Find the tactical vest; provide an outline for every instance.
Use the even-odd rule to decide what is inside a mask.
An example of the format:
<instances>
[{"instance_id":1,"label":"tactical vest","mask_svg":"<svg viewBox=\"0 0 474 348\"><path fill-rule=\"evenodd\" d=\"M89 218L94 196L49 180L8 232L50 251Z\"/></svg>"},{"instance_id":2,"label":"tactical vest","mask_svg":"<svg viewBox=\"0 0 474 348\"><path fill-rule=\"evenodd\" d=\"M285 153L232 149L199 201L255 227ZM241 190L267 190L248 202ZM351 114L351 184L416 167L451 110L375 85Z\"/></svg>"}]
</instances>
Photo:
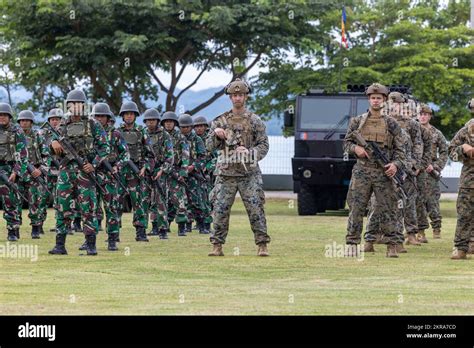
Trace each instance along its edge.
<instances>
[{"instance_id":1,"label":"tactical vest","mask_svg":"<svg viewBox=\"0 0 474 348\"><path fill-rule=\"evenodd\" d=\"M16 145L15 132L11 129L13 128L9 127L6 129L0 129L0 161L15 161L14 156L16 149Z\"/></svg>"},{"instance_id":2,"label":"tactical vest","mask_svg":"<svg viewBox=\"0 0 474 348\"><path fill-rule=\"evenodd\" d=\"M143 158L143 151L142 140L143 136L141 131L138 129L134 129L130 130L122 129L122 134L129 148L130 157L133 162L140 162Z\"/></svg>"},{"instance_id":3,"label":"tactical vest","mask_svg":"<svg viewBox=\"0 0 474 348\"><path fill-rule=\"evenodd\" d=\"M163 162L164 152L164 140L163 142L164 134L163 136L164 129L163 131L159 131L149 132L150 139L152 146L154 152L156 156L158 161Z\"/></svg>"},{"instance_id":4,"label":"tactical vest","mask_svg":"<svg viewBox=\"0 0 474 348\"><path fill-rule=\"evenodd\" d=\"M359 128L360 133L365 140L375 142L381 146L388 147L389 143L388 129L385 117L376 117L370 116L366 118L366 119L364 124Z\"/></svg>"},{"instance_id":5,"label":"tactical vest","mask_svg":"<svg viewBox=\"0 0 474 348\"><path fill-rule=\"evenodd\" d=\"M226 141L227 145L238 147L239 146L243 146L248 149L252 147L253 134L250 121L250 116L243 114L238 115L232 114L228 114L224 116L223 121L227 124L226 131Z\"/></svg>"},{"instance_id":6,"label":"tactical vest","mask_svg":"<svg viewBox=\"0 0 474 348\"><path fill-rule=\"evenodd\" d=\"M65 137L81 157L86 157L93 153L94 147L93 149L94 139L92 134L91 125L91 120L84 119L77 122L72 122L65 125Z\"/></svg>"},{"instance_id":7,"label":"tactical vest","mask_svg":"<svg viewBox=\"0 0 474 348\"><path fill-rule=\"evenodd\" d=\"M27 140L27 144L28 156L29 162L36 166L41 164L41 160L40 145L37 141L37 137L34 131L32 129L29 134L24 133Z\"/></svg>"}]
</instances>

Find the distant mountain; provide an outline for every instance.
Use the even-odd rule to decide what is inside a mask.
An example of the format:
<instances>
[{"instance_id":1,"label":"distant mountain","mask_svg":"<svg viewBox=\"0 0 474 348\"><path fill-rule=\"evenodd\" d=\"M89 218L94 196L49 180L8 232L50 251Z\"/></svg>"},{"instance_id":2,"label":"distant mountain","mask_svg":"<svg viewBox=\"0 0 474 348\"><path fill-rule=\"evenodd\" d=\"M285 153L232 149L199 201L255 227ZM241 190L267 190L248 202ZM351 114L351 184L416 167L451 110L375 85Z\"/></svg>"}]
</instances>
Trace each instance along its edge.
<instances>
[{"instance_id":1,"label":"distant mountain","mask_svg":"<svg viewBox=\"0 0 474 348\"><path fill-rule=\"evenodd\" d=\"M177 110L188 110L198 105L211 97L224 87L220 88L210 88L198 91L188 91L180 98ZM224 95L219 98L213 103L198 113L200 115L204 116L209 120L213 119L224 112L229 110L231 106L228 96ZM283 119L272 118L266 122L268 135L281 135L282 133ZM22 87L18 87L12 94L12 98L14 103L22 102L31 97L31 93L27 91ZM150 107L155 107L160 104L164 104L166 97L165 93L160 92L158 103L154 101L146 100L146 105ZM7 101L7 97L6 92L2 89L0 89L0 101L5 102Z\"/></svg>"}]
</instances>

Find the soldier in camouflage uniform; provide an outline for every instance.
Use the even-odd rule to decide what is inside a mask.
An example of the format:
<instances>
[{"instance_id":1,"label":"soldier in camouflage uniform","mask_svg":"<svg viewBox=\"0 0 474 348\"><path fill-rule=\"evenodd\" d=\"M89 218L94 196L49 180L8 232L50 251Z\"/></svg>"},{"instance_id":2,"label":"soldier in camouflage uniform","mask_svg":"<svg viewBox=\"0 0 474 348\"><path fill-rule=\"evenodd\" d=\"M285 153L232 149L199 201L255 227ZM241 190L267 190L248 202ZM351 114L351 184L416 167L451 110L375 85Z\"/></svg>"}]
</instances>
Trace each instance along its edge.
<instances>
[{"instance_id":1,"label":"soldier in camouflage uniform","mask_svg":"<svg viewBox=\"0 0 474 348\"><path fill-rule=\"evenodd\" d=\"M423 153L422 168L417 177L417 181L419 188L419 193L416 200L418 224L418 228L417 239L422 243L426 243L428 242L425 235L424 230L429 228L427 209L428 192L426 192L427 182L427 174L425 169L428 167L431 162L432 156L431 152L432 146L432 141L431 132L426 127L421 127L423 146ZM427 113L432 113L431 109L427 104L422 104L420 110L420 114Z\"/></svg>"},{"instance_id":2,"label":"soldier in camouflage uniform","mask_svg":"<svg viewBox=\"0 0 474 348\"><path fill-rule=\"evenodd\" d=\"M187 188L186 190L188 202L188 221L195 220L199 229L199 233L204 234L209 234L209 229L204 223L204 218L210 215L209 207L206 203L207 199L207 181L204 175L203 170L205 163L205 159L207 151L204 143L201 138L197 135L193 129L193 121L190 115L186 114L182 114L179 118L179 123L181 132L186 138L190 147L190 164L188 167Z\"/></svg>"},{"instance_id":3,"label":"soldier in camouflage uniform","mask_svg":"<svg viewBox=\"0 0 474 348\"><path fill-rule=\"evenodd\" d=\"M128 165L124 168L122 176L123 183L127 188L128 186L133 209L133 225L136 229L136 236L135 240L139 242L147 242L149 241L146 235L146 231L148 219L149 198L147 194L147 172L150 173L153 157L149 135L145 128L136 124L136 119L140 114L137 105L133 102L126 102L121 105L120 114L124 122L119 129L128 146L131 160L140 171L137 177Z\"/></svg>"},{"instance_id":4,"label":"soldier in camouflage uniform","mask_svg":"<svg viewBox=\"0 0 474 348\"><path fill-rule=\"evenodd\" d=\"M178 117L173 111L166 111L161 118L161 124L170 135L173 143L174 154L173 167L169 175L166 176L168 192L168 221L170 225L174 218L178 226L178 236L186 236L186 224L188 221L186 186L187 186L186 179L188 176L188 171L190 152L189 144L178 128Z\"/></svg>"},{"instance_id":5,"label":"soldier in camouflage uniform","mask_svg":"<svg viewBox=\"0 0 474 348\"><path fill-rule=\"evenodd\" d=\"M4 175L0 182L0 195L4 212L3 216L6 221L8 241L17 241L20 237L19 231L21 220L19 213L19 207L22 203L21 198L7 186L4 179L8 179L9 182L16 186L17 177L22 177L26 174L28 154L26 139L22 130L18 125L11 122L13 117L13 112L10 105L6 103L0 103L0 174Z\"/></svg>"},{"instance_id":6,"label":"soldier in camouflage uniform","mask_svg":"<svg viewBox=\"0 0 474 348\"><path fill-rule=\"evenodd\" d=\"M448 149L450 158L454 161L459 161L463 163L461 174L457 203L457 222L454 241L454 245L455 249L450 259L467 259L467 252L474 252L474 164L474 117L461 129L460 129L451 141ZM474 97L468 105L472 115L474 116Z\"/></svg>"},{"instance_id":7,"label":"soldier in camouflage uniform","mask_svg":"<svg viewBox=\"0 0 474 348\"><path fill-rule=\"evenodd\" d=\"M403 168L405 160L405 148L403 134L401 128L396 121L382 112L382 108L388 97L388 89L382 85L375 83L368 87L366 94L368 95L370 108L368 112L356 117L352 118L344 141L343 146L345 153L356 155L357 161L353 169L347 199L349 211L346 240L346 256L358 256L358 250L356 246L360 243L363 224L363 218L372 193L376 196L376 204L373 212L380 217L380 223L384 229L385 241L387 245L387 257L398 257L397 248L398 239L397 234L400 227L397 197L394 186L390 178L394 176L399 168ZM383 168L376 161L356 139L354 132L358 132L365 141L374 141L392 162L388 164Z\"/></svg>"},{"instance_id":8,"label":"soldier in camouflage uniform","mask_svg":"<svg viewBox=\"0 0 474 348\"><path fill-rule=\"evenodd\" d=\"M27 140L28 156L28 164L30 169L27 175L21 178L18 182L18 186L23 195L28 198L29 214L28 216L31 222L32 229L31 233L32 239L39 239L41 230L46 217L44 213L41 209L41 202L47 191L47 178L43 176L42 172L46 173L46 169L40 167L45 165L49 155L49 150L42 135L39 131L32 129L34 118L34 114L28 110L24 110L19 113L17 120L24 133ZM19 214L21 222L22 206L19 204Z\"/></svg>"},{"instance_id":9,"label":"soldier in camouflage uniform","mask_svg":"<svg viewBox=\"0 0 474 348\"><path fill-rule=\"evenodd\" d=\"M202 170L204 175L206 179L206 194L205 199L203 203L206 206L205 211L210 212L206 217L205 215L203 221L205 229L210 232L211 230L212 216L211 214L212 210L212 206L210 202L209 196L212 189L214 185L215 178L214 173L216 165L217 155L217 151L211 152L206 150L205 163ZM209 127L208 122L204 116L198 116L194 121L194 130L198 136L202 139L205 144L209 134Z\"/></svg>"},{"instance_id":10,"label":"soldier in camouflage uniform","mask_svg":"<svg viewBox=\"0 0 474 348\"><path fill-rule=\"evenodd\" d=\"M409 244L416 245L421 245L416 238L416 233L418 232L416 210L416 197L418 193L416 185L416 176L422 167L423 144L422 144L420 124L402 112L402 106L405 101L404 96L398 92L393 92L389 94L389 115L396 120L402 129L402 135L404 138L406 160L403 168L407 174L411 176L412 180L404 180L403 188L408 198L403 205L403 209L396 211L401 213L400 218L400 227L397 231L397 253L406 253L407 251L403 246L404 239L403 226L407 233ZM369 210L367 228L365 236L364 252L373 252L374 248L373 244L376 239L375 232L382 232L380 224L380 217L373 212L374 203Z\"/></svg>"},{"instance_id":11,"label":"soldier in camouflage uniform","mask_svg":"<svg viewBox=\"0 0 474 348\"><path fill-rule=\"evenodd\" d=\"M165 178L170 174L173 167L174 155L173 142L169 133L165 131L159 123L160 119L159 112L153 108L145 111L144 115L144 119L150 139L154 156L152 168L151 182L152 190L151 194L150 217L152 224L152 231L147 235L158 235L160 239L168 239L167 233L169 229L167 206L168 196L166 182Z\"/></svg>"},{"instance_id":12,"label":"soldier in camouflage uniform","mask_svg":"<svg viewBox=\"0 0 474 348\"><path fill-rule=\"evenodd\" d=\"M439 183L440 175L446 164L448 157L448 145L446 139L440 130L431 125L430 121L433 115L431 108L424 108L425 112L420 113L418 118L422 127L427 129L431 135L431 154L430 163L425 169L427 174L425 187L421 189L425 192L427 197L426 206L427 211L430 218L433 231L433 238L437 239L441 238L441 227L442 217L440 211L439 201L441 194Z\"/></svg>"},{"instance_id":13,"label":"soldier in camouflage uniform","mask_svg":"<svg viewBox=\"0 0 474 348\"><path fill-rule=\"evenodd\" d=\"M59 170L59 157L50 151L49 151L52 138L53 138L52 133L47 127L42 130L42 134L45 142L45 146L47 147L49 152L48 156L47 165L47 179L48 189L49 193L46 192L43 196L40 207L41 213L44 217L44 221L47 216L47 210L49 202L52 198L53 202L53 208L57 211L56 187ZM62 109L58 108L54 108L49 111L47 119L49 123L54 129L58 128L63 118L63 113ZM57 230L54 228L49 231L54 232ZM72 230L70 232L72 235Z\"/></svg>"},{"instance_id":14,"label":"soldier in camouflage uniform","mask_svg":"<svg viewBox=\"0 0 474 348\"><path fill-rule=\"evenodd\" d=\"M97 174L99 184L105 188L106 193L104 194L98 189L97 220L102 221L103 213L101 203L103 201L106 220L106 229L108 236L108 250L113 251L118 250L116 243L118 242L119 234L119 212L118 214L120 196L119 193L119 185L115 180L112 174L106 170L103 164L98 167ZM113 127L109 125L109 120L112 116L109 106L105 103L97 103L94 106L91 114L103 127L107 134L107 138L110 148L110 153L107 158L115 174L121 172L130 159L127 145L120 132Z\"/></svg>"},{"instance_id":15,"label":"soldier in camouflage uniform","mask_svg":"<svg viewBox=\"0 0 474 348\"><path fill-rule=\"evenodd\" d=\"M68 93L66 103L71 116L59 126L58 132L61 138L53 137L51 147L55 154L61 157L61 162L57 185L57 202L58 206L56 226L57 232L55 247L48 252L52 254L67 254L65 243L68 227L74 214L73 207L77 208L83 219L83 228L87 244L87 255L97 255L96 244L96 235L98 231L98 223L96 215L97 203L96 185L94 179L96 179L95 171L100 164L110 153L110 149L104 129L94 118L88 118L85 110L86 98L83 90L77 89ZM70 144L71 148L76 152L79 158L75 157L67 148L66 143ZM84 164L80 167L78 161Z\"/></svg>"},{"instance_id":16,"label":"soldier in camouflage uniform","mask_svg":"<svg viewBox=\"0 0 474 348\"><path fill-rule=\"evenodd\" d=\"M244 81L237 79L226 86L225 91L233 105L232 109L215 118L212 124L209 136L205 143L209 152L219 150L216 173L217 177L212 196L214 207L213 212L214 232L209 239L214 247L208 256L224 256L222 245L225 243L229 228L230 211L238 191L248 214L255 242L258 247L257 256L269 256L267 245L271 239L267 232L267 226L264 208L265 198L262 177L258 162L265 157L269 149L269 143L264 122L255 114L246 109L245 104L251 91L250 86Z\"/></svg>"}]
</instances>

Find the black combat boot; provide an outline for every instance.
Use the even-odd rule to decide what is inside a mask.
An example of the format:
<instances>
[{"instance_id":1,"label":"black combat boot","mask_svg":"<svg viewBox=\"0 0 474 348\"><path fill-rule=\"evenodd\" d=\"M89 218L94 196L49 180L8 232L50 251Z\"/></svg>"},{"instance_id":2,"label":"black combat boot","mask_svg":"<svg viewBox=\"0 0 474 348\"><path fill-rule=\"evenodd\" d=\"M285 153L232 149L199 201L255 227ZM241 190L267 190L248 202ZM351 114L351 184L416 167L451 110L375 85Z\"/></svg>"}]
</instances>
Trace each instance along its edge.
<instances>
[{"instance_id":1,"label":"black combat boot","mask_svg":"<svg viewBox=\"0 0 474 348\"><path fill-rule=\"evenodd\" d=\"M16 242L18 239L16 235L15 229L13 228L8 228L7 233L8 233L7 240L12 242Z\"/></svg>"},{"instance_id":2,"label":"black combat boot","mask_svg":"<svg viewBox=\"0 0 474 348\"><path fill-rule=\"evenodd\" d=\"M56 244L54 248L48 252L50 254L67 255L67 251L65 247L66 234L59 234L59 232L56 236Z\"/></svg>"},{"instance_id":3,"label":"black combat boot","mask_svg":"<svg viewBox=\"0 0 474 348\"><path fill-rule=\"evenodd\" d=\"M118 234L116 233L111 233L113 234L109 234L108 243L108 250L111 251L116 251L118 250L117 243L116 245Z\"/></svg>"},{"instance_id":4,"label":"black combat boot","mask_svg":"<svg viewBox=\"0 0 474 348\"><path fill-rule=\"evenodd\" d=\"M81 219L80 217L76 217L74 220L73 224L74 228L73 226L75 232L82 232L83 230L81 226Z\"/></svg>"},{"instance_id":5,"label":"black combat boot","mask_svg":"<svg viewBox=\"0 0 474 348\"><path fill-rule=\"evenodd\" d=\"M20 237L20 229L21 228L18 227L14 228L15 235L19 241Z\"/></svg>"},{"instance_id":6,"label":"black combat boot","mask_svg":"<svg viewBox=\"0 0 474 348\"><path fill-rule=\"evenodd\" d=\"M152 229L148 235L151 236L155 236L159 235L158 224L155 222L153 222L152 225Z\"/></svg>"},{"instance_id":7,"label":"black combat boot","mask_svg":"<svg viewBox=\"0 0 474 348\"><path fill-rule=\"evenodd\" d=\"M160 229L159 232L159 239L165 240L163 239L168 239L168 231L165 229Z\"/></svg>"},{"instance_id":8,"label":"black combat boot","mask_svg":"<svg viewBox=\"0 0 474 348\"><path fill-rule=\"evenodd\" d=\"M178 236L186 236L186 224L184 223L178 223Z\"/></svg>"},{"instance_id":9,"label":"black combat boot","mask_svg":"<svg viewBox=\"0 0 474 348\"><path fill-rule=\"evenodd\" d=\"M200 234L209 234L210 232L210 223L203 223L201 228L200 230Z\"/></svg>"},{"instance_id":10,"label":"black combat boot","mask_svg":"<svg viewBox=\"0 0 474 348\"><path fill-rule=\"evenodd\" d=\"M148 238L146 236L145 228L143 227L136 227L136 238L135 238L137 242L149 242Z\"/></svg>"},{"instance_id":11,"label":"black combat boot","mask_svg":"<svg viewBox=\"0 0 474 348\"><path fill-rule=\"evenodd\" d=\"M192 222L188 222L190 223L186 223L185 226L185 232L187 233L191 233L192 231Z\"/></svg>"},{"instance_id":12,"label":"black combat boot","mask_svg":"<svg viewBox=\"0 0 474 348\"><path fill-rule=\"evenodd\" d=\"M87 235L86 237L87 247L86 252L87 250L87 255L91 255L92 256L97 255L96 244L96 235L94 234L90 235Z\"/></svg>"},{"instance_id":13,"label":"black combat boot","mask_svg":"<svg viewBox=\"0 0 474 348\"><path fill-rule=\"evenodd\" d=\"M32 239L40 239L40 231L39 227L41 226L32 226L32 230L31 235Z\"/></svg>"}]
</instances>

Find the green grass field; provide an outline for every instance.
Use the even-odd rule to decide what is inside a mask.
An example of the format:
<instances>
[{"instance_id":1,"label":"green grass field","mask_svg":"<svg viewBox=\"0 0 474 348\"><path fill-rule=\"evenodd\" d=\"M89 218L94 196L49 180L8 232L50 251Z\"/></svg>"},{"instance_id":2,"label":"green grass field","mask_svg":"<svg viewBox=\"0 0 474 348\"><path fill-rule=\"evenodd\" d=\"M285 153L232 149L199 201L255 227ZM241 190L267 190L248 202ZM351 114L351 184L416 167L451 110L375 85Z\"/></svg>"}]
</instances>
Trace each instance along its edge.
<instances>
[{"instance_id":1,"label":"green grass field","mask_svg":"<svg viewBox=\"0 0 474 348\"><path fill-rule=\"evenodd\" d=\"M335 212L313 217L298 217L294 203L283 199L270 199L266 205L268 224L272 242L269 246L271 257L258 258L247 216L241 202L237 200L232 212L230 233L224 249L226 257L214 258L206 256L211 248L207 236L193 232L187 237L176 237L176 225L171 226L173 233L166 242L151 236L151 243L136 243L130 214L125 214L119 252L106 251L105 234L101 231L98 237L98 257L79 256L78 248L83 241L82 234L67 237L68 256L51 256L46 253L54 244L54 233L46 231L53 226L53 212L49 211L45 234L40 241L30 239L28 224L22 227L20 244L38 245L38 260L33 262L28 258L0 257L0 314L83 314L87 315L108 314L168 315L177 314L231 315L235 314L254 315L409 315L474 314L474 260L450 261L455 223L455 202L441 202L444 219L443 238L418 247L409 247L409 252L398 259L386 259L384 245L376 245L376 254L365 254L363 260L326 257L325 246L334 242L343 245L348 212ZM2 219L0 244L6 246L5 224Z\"/></svg>"}]
</instances>

